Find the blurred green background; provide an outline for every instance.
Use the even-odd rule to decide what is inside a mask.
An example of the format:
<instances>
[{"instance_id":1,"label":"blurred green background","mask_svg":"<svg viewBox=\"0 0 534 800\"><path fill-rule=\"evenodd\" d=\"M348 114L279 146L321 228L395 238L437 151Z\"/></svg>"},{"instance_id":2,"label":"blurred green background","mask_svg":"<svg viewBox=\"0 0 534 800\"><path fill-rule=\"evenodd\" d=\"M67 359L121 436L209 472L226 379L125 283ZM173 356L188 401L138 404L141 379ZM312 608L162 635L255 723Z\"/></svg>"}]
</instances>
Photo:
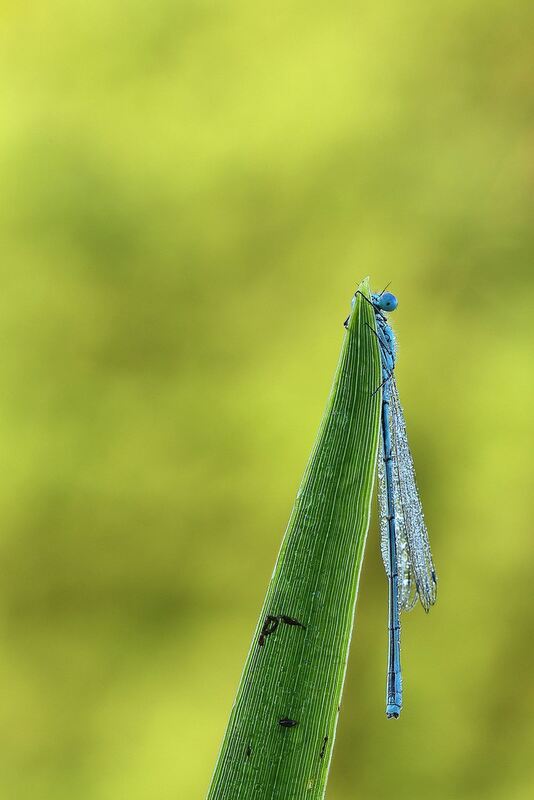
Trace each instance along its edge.
<instances>
[{"instance_id":1,"label":"blurred green background","mask_svg":"<svg viewBox=\"0 0 534 800\"><path fill-rule=\"evenodd\" d=\"M438 604L428 617L417 609L404 622L405 713L397 724L383 716L387 593L373 516L327 800L398 798L521 800L533 795L532 456L532 302L534 142L532 30L534 7L531 2L276 2L158 1L0 3L0 241L0 454L0 796L9 800L156 800L204 798L263 596L327 396L354 287L368 273L376 290L390 281L400 303L393 321L400 341L397 373L440 580Z\"/></svg>"}]
</instances>

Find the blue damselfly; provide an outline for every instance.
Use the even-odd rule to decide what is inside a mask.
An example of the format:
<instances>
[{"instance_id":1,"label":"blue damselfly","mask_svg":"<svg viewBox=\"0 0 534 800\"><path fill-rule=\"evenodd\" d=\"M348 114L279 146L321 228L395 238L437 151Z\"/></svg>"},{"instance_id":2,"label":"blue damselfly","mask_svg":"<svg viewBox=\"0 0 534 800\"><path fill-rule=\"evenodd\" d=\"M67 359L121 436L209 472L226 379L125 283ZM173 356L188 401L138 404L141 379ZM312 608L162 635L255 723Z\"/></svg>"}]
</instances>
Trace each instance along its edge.
<instances>
[{"instance_id":1,"label":"blue damselfly","mask_svg":"<svg viewBox=\"0 0 534 800\"><path fill-rule=\"evenodd\" d=\"M382 368L382 383L374 391L381 391L381 432L377 462L381 549L389 587L389 604L388 623L389 631L386 694L386 713L388 718L398 718L402 707L402 683L400 653L400 612L412 609L419 600L426 613L435 602L437 581L421 504L416 484L414 466L408 443L403 412L400 403L394 373L396 358L396 338L385 314L397 309L397 298L385 290L379 294L372 294L371 299L361 296L373 306L376 329L371 331L378 339Z\"/></svg>"}]
</instances>

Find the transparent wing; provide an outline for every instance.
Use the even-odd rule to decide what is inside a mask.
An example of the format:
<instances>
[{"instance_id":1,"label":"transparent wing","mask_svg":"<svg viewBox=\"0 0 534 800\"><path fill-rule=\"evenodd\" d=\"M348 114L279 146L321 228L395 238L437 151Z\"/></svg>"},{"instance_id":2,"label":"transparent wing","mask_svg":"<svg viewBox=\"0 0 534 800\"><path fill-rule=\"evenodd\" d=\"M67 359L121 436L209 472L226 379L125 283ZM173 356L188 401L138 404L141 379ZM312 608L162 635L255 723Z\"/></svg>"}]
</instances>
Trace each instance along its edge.
<instances>
[{"instance_id":1,"label":"transparent wing","mask_svg":"<svg viewBox=\"0 0 534 800\"><path fill-rule=\"evenodd\" d=\"M403 515L398 481L396 481L394 472L393 490L396 522L397 565L399 606L400 610L409 610L415 605L418 596L415 587L405 532L406 528ZM391 572L390 565L389 531L388 516L387 488L384 461L384 451L382 433L380 431L380 440L377 472L378 476L378 491L380 530L380 542L382 557L386 572L389 578Z\"/></svg>"},{"instance_id":2,"label":"transparent wing","mask_svg":"<svg viewBox=\"0 0 534 800\"><path fill-rule=\"evenodd\" d=\"M393 465L393 476L399 575L399 602L401 609L408 610L413 607L418 599L427 612L436 599L437 580L421 504L417 489L413 460L409 449L404 418L394 377L390 378L390 413Z\"/></svg>"},{"instance_id":3,"label":"transparent wing","mask_svg":"<svg viewBox=\"0 0 534 800\"><path fill-rule=\"evenodd\" d=\"M384 449L382 433L382 429L380 427L380 439L377 463L378 485L379 520L380 528L380 544L382 557L386 573L389 577L390 573L389 554L389 539L388 516L387 488L386 481L384 459Z\"/></svg>"}]
</instances>

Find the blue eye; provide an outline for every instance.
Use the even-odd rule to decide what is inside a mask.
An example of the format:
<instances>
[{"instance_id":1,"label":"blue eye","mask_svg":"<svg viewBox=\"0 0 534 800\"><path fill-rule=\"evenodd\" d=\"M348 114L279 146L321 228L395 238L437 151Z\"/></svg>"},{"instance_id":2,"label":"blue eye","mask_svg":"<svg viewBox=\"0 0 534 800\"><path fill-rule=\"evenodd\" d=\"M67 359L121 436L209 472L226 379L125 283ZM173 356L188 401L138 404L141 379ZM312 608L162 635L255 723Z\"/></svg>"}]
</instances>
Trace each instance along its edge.
<instances>
[{"instance_id":1,"label":"blue eye","mask_svg":"<svg viewBox=\"0 0 534 800\"><path fill-rule=\"evenodd\" d=\"M385 292L376 298L375 304L382 310L388 312L394 311L397 307L398 303L397 299L391 292Z\"/></svg>"}]
</instances>

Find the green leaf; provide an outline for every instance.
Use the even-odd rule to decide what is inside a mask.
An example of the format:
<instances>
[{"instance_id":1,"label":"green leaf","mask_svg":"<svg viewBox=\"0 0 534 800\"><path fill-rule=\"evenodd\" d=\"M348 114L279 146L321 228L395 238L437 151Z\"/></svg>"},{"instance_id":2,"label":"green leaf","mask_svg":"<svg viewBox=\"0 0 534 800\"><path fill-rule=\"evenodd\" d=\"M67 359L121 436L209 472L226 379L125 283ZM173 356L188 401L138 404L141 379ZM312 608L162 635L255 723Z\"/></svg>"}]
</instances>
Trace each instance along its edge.
<instances>
[{"instance_id":1,"label":"green leaf","mask_svg":"<svg viewBox=\"0 0 534 800\"><path fill-rule=\"evenodd\" d=\"M326 410L297 496L247 660L208 795L208 800L317 799L324 795L333 746L353 624L358 583L369 522L379 432L380 392L374 392L381 379L380 358L374 328L373 307L358 294L348 325ZM367 279L358 288L369 298L369 288Z\"/></svg>"}]
</instances>

